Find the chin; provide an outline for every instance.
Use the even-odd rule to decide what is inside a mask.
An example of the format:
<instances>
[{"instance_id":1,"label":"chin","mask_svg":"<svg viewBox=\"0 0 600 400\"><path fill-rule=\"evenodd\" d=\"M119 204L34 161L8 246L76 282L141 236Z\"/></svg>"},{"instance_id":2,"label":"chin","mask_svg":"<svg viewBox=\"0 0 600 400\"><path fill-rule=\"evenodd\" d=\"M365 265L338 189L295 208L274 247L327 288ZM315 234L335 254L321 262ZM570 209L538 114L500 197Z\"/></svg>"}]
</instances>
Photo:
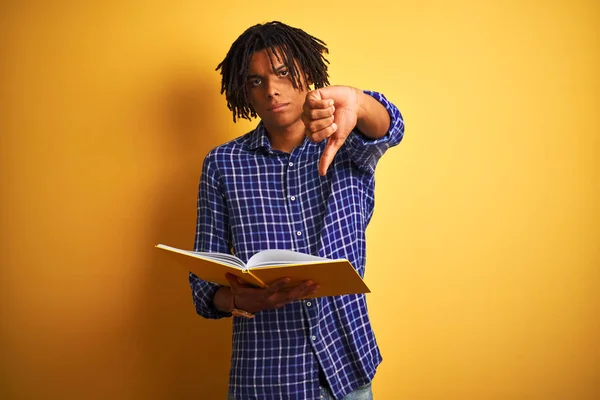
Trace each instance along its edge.
<instances>
[{"instance_id":1,"label":"chin","mask_svg":"<svg viewBox=\"0 0 600 400\"><path fill-rule=\"evenodd\" d=\"M263 119L265 126L270 126L277 129L284 129L289 127L300 121L300 118L295 118L287 116L283 116L280 118L272 118L268 120Z\"/></svg>"}]
</instances>

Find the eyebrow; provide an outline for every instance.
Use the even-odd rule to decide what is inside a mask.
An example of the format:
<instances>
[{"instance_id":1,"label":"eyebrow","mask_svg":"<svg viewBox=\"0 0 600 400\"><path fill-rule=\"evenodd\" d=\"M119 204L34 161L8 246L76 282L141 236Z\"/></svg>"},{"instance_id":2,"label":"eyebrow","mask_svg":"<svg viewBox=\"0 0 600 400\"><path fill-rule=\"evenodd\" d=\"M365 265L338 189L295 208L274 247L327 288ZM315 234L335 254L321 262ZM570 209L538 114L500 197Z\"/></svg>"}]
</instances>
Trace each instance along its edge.
<instances>
[{"instance_id":1,"label":"eyebrow","mask_svg":"<svg viewBox=\"0 0 600 400\"><path fill-rule=\"evenodd\" d=\"M280 66L274 69L274 73L276 74L282 70L288 68L285 64L281 64ZM262 78L264 77L258 74L249 74L247 78L247 80L253 79L256 78Z\"/></svg>"}]
</instances>

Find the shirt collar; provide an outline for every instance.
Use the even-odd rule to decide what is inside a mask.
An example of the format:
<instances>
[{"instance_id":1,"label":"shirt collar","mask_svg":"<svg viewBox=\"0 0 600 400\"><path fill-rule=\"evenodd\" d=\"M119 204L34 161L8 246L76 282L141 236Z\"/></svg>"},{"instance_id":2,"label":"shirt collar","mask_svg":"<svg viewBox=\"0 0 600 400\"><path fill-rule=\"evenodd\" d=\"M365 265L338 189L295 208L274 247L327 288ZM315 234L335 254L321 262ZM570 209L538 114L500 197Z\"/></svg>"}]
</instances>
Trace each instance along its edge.
<instances>
[{"instance_id":1,"label":"shirt collar","mask_svg":"<svg viewBox=\"0 0 600 400\"><path fill-rule=\"evenodd\" d=\"M250 132L246 143L246 149L253 151L261 149L268 153L272 153L273 151L267 133L266 129L261 121L254 130ZM304 148L309 140L305 137L303 142L298 146Z\"/></svg>"},{"instance_id":2,"label":"shirt collar","mask_svg":"<svg viewBox=\"0 0 600 400\"><path fill-rule=\"evenodd\" d=\"M250 133L247 144L247 148L250 150L256 150L262 148L268 151L272 150L271 149L271 145L267 135L267 132L262 122L262 120L258 125L255 130Z\"/></svg>"}]
</instances>

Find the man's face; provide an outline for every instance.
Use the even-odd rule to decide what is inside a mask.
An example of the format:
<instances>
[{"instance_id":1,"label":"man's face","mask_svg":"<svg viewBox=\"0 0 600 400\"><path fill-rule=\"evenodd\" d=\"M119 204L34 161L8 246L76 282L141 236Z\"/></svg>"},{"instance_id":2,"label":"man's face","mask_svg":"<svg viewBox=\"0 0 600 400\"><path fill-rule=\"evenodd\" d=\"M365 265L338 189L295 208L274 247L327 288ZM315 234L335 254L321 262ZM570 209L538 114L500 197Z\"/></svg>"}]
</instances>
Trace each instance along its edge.
<instances>
[{"instance_id":1,"label":"man's face","mask_svg":"<svg viewBox=\"0 0 600 400\"><path fill-rule=\"evenodd\" d=\"M246 83L251 105L262 120L267 130L273 133L277 133L296 124L303 124L300 119L304 102L307 94L306 85L302 91L293 87L289 70L275 55L271 53L274 69L266 49L253 54L250 64L248 78Z\"/></svg>"}]
</instances>

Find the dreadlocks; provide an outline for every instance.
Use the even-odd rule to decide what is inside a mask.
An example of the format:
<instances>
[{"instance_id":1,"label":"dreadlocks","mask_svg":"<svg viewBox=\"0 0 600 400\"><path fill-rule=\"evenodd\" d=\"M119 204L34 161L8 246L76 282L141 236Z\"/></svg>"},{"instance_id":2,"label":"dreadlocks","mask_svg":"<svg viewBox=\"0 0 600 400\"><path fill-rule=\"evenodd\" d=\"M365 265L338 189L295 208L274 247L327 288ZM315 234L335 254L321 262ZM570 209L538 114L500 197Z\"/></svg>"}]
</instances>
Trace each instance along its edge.
<instances>
[{"instance_id":1,"label":"dreadlocks","mask_svg":"<svg viewBox=\"0 0 600 400\"><path fill-rule=\"evenodd\" d=\"M308 34L300 29L292 27L277 21L255 25L246 30L232 45L224 60L216 68L222 74L221 94L226 93L227 106L232 111L234 123L239 118L251 119L258 116L250 104L248 96L246 82L251 59L255 52L267 49L274 70L272 54L288 68L292 84L295 89L303 90L305 82L310 80L316 89L329 85L327 67L328 60L322 54L328 52L325 42Z\"/></svg>"}]
</instances>

